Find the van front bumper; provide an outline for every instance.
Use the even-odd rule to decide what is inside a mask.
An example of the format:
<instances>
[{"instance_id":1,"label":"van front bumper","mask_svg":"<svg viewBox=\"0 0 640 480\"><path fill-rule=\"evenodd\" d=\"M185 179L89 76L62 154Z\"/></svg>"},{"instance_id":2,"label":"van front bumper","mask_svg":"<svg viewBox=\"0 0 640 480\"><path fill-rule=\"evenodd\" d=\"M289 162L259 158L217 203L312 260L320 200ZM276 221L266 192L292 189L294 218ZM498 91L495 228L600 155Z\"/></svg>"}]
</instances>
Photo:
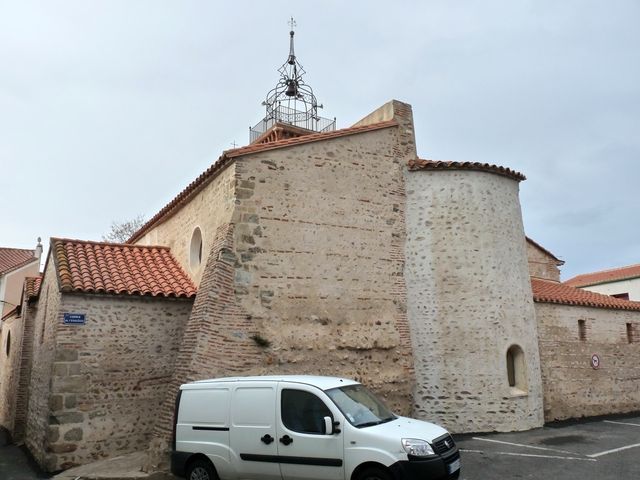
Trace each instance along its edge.
<instances>
[{"instance_id":1,"label":"van front bumper","mask_svg":"<svg viewBox=\"0 0 640 480\"><path fill-rule=\"evenodd\" d=\"M389 467L393 475L396 480L442 480L457 479L460 474L460 468L450 473L449 466L460 458L457 448L453 453L444 458L438 457L419 459L415 457L409 460L404 460L396 462Z\"/></svg>"}]
</instances>

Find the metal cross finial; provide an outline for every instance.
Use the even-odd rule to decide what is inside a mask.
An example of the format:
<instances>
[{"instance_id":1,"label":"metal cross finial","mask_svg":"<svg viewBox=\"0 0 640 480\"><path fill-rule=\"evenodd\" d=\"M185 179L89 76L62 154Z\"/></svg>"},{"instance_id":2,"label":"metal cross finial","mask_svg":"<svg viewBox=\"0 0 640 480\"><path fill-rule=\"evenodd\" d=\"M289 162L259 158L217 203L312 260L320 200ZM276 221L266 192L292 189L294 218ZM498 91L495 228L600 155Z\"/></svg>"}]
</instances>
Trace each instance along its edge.
<instances>
[{"instance_id":1,"label":"metal cross finial","mask_svg":"<svg viewBox=\"0 0 640 480\"><path fill-rule=\"evenodd\" d=\"M297 25L297 24L293 17L292 16L288 22L288 24L291 28L292 31Z\"/></svg>"}]
</instances>

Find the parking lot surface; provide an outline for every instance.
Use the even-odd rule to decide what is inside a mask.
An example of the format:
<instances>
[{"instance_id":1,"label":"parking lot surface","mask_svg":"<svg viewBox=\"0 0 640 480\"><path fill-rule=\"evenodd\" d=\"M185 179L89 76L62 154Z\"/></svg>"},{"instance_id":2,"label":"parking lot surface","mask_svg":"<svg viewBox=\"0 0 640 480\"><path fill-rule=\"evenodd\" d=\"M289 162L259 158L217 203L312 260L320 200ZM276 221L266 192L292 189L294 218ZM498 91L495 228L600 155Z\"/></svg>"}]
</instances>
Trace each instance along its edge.
<instances>
[{"instance_id":1,"label":"parking lot surface","mask_svg":"<svg viewBox=\"0 0 640 480\"><path fill-rule=\"evenodd\" d=\"M526 432L465 435L455 437L461 451L462 463L461 480L536 479L545 480L557 479L576 480L628 480L640 479L640 413L630 416L591 419L578 422L553 424Z\"/></svg>"},{"instance_id":2,"label":"parking lot surface","mask_svg":"<svg viewBox=\"0 0 640 480\"><path fill-rule=\"evenodd\" d=\"M49 478L46 474L42 473L22 449L10 443L7 433L2 429L0 429L0 480L35 480Z\"/></svg>"}]
</instances>

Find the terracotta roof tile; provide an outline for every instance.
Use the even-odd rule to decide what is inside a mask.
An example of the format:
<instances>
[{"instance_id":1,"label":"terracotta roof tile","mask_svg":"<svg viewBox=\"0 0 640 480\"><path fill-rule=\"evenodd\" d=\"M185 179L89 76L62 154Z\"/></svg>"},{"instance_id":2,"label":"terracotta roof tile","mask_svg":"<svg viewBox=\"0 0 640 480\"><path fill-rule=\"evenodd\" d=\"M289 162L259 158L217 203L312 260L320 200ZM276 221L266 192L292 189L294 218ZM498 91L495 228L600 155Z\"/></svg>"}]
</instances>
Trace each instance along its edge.
<instances>
[{"instance_id":1,"label":"terracotta roof tile","mask_svg":"<svg viewBox=\"0 0 640 480\"><path fill-rule=\"evenodd\" d=\"M192 298L196 296L196 287L178 263L167 247L104 243L52 238L51 249L54 257L61 290L67 292L100 293Z\"/></svg>"},{"instance_id":2,"label":"terracotta roof tile","mask_svg":"<svg viewBox=\"0 0 640 480\"><path fill-rule=\"evenodd\" d=\"M207 170L200 175L172 200L129 238L128 243L133 243L139 239L154 226L176 211L182 204L209 184L234 158L245 155L303 144L318 141L325 140L397 126L397 122L393 119L375 124L353 127L327 132L310 134L293 138L289 138L267 143L254 144L230 150L224 151L217 161L212 164Z\"/></svg>"},{"instance_id":3,"label":"terracotta roof tile","mask_svg":"<svg viewBox=\"0 0 640 480\"><path fill-rule=\"evenodd\" d=\"M4 274L21 267L37 259L34 256L34 250L25 249L7 248L0 247L0 275Z\"/></svg>"},{"instance_id":4,"label":"terracotta roof tile","mask_svg":"<svg viewBox=\"0 0 640 480\"><path fill-rule=\"evenodd\" d=\"M486 163L472 162L442 161L417 159L408 162L409 170L413 171L422 170L470 170L481 171L501 175L517 181L527 180L524 175L508 168Z\"/></svg>"},{"instance_id":5,"label":"terracotta roof tile","mask_svg":"<svg viewBox=\"0 0 640 480\"><path fill-rule=\"evenodd\" d=\"M628 279L631 279L640 277L640 264L628 266L578 275L564 282L565 284L576 287L581 287L593 285Z\"/></svg>"},{"instance_id":6,"label":"terracotta roof tile","mask_svg":"<svg viewBox=\"0 0 640 480\"><path fill-rule=\"evenodd\" d=\"M640 311L640 302L634 302L613 297L572 287L563 283L546 280L532 278L531 282L534 299L535 302L586 306L591 307Z\"/></svg>"},{"instance_id":7,"label":"terracotta roof tile","mask_svg":"<svg viewBox=\"0 0 640 480\"><path fill-rule=\"evenodd\" d=\"M41 282L42 284L42 275L37 277L29 277L25 278L25 295L27 301L38 297L40 292Z\"/></svg>"},{"instance_id":8,"label":"terracotta roof tile","mask_svg":"<svg viewBox=\"0 0 640 480\"><path fill-rule=\"evenodd\" d=\"M288 138L269 143L253 144L247 146L225 151L223 154L231 157L235 157L251 153L276 149L307 143L335 138L360 133L396 126L398 125L394 119L377 123L347 128L326 132L310 134L292 138Z\"/></svg>"}]
</instances>

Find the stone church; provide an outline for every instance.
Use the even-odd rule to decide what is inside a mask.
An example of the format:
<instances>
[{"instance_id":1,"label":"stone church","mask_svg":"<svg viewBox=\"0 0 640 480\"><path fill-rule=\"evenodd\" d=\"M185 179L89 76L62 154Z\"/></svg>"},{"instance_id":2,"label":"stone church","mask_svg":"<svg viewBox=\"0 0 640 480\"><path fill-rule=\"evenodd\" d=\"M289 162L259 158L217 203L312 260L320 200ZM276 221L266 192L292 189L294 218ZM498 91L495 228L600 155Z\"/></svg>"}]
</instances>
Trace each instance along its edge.
<instances>
[{"instance_id":1,"label":"stone church","mask_svg":"<svg viewBox=\"0 0 640 480\"><path fill-rule=\"evenodd\" d=\"M22 338L19 348L1 352L0 379L17 377L16 388L3 390L7 406L0 421L49 472L139 450L166 452L171 433L175 395L180 384L197 379L234 375L302 373L354 377L374 389L397 412L440 423L454 432L509 431L541 427L545 421L640 410L640 304L578 289L560 283L560 259L524 235L518 189L525 176L506 167L470 162L446 162L422 159L417 151L411 105L393 100L346 128L335 130L335 122L318 117L315 96L304 80L292 44L277 87L267 96L265 118L251 130L251 144L227 151L122 245L52 237L43 275L27 279L19 308L3 319L2 337Z\"/></svg>"}]
</instances>

